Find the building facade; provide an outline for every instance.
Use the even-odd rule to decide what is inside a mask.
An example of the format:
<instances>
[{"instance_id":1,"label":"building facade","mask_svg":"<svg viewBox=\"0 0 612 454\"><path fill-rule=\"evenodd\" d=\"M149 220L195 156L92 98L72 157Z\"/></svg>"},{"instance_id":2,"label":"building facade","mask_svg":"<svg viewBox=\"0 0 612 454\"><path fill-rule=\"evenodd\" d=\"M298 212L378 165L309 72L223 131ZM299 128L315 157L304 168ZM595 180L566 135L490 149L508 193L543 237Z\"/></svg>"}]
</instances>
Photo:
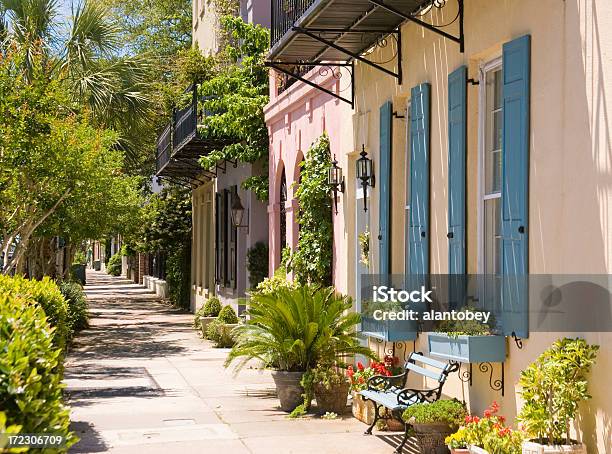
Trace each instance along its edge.
<instances>
[{"instance_id":1,"label":"building facade","mask_svg":"<svg viewBox=\"0 0 612 454\"><path fill-rule=\"evenodd\" d=\"M298 79L285 102L283 94L272 100L267 112L272 139L271 194L280 193L269 207L272 269L278 265L283 226L277 213L286 216L288 244L294 244L295 210L290 191L283 211L279 204L283 177L295 180L295 162L310 140L325 128L341 131L332 148L346 176L346 190L339 200L340 211L334 222L336 259L335 274L338 289L358 297L361 274L456 274L529 275L612 274L610 197L610 120L607 115L612 99L611 33L612 4L605 1L567 0L489 2L484 0L434 2L418 1L397 2L389 1L356 2L352 5L320 0L289 12L273 1L271 60L285 62L276 70L287 69L294 60L306 65L322 63L350 64L353 82L351 104L329 94L325 110L334 116L308 125L311 85L317 69L303 75L293 70ZM581 337L602 347L589 385L593 398L585 405L575 428L592 452L609 452L612 397L606 387L612 364L611 333L598 332L539 332L525 330L519 343L507 332L505 361L473 369L471 384L453 374L444 392L467 402L476 414L497 399L507 417L514 417L522 405L517 383L521 371L558 337ZM365 196L354 170L363 147L373 162L376 183ZM420 333L414 344L373 342L371 346L405 353L429 350L427 333ZM360 233L370 235L369 267L364 268L360 255ZM334 86L322 80L314 85L328 89ZM492 389L499 378L503 389ZM472 370L466 362L461 371Z\"/></svg>"}]
</instances>

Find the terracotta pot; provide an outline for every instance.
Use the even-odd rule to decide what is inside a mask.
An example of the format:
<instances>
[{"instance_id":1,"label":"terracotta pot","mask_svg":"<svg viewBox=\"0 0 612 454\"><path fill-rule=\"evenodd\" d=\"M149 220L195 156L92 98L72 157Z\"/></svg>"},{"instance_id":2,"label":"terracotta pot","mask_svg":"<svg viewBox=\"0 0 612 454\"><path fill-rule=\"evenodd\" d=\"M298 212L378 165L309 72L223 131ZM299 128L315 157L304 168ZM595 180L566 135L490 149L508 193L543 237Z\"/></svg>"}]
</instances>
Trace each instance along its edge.
<instances>
[{"instance_id":1,"label":"terracotta pot","mask_svg":"<svg viewBox=\"0 0 612 454\"><path fill-rule=\"evenodd\" d=\"M278 397L280 401L281 409L286 412L291 412L304 401L302 395L304 391L300 383L302 377L304 372L273 371L271 375L275 382Z\"/></svg>"},{"instance_id":2,"label":"terracotta pot","mask_svg":"<svg viewBox=\"0 0 612 454\"><path fill-rule=\"evenodd\" d=\"M355 418L362 422L366 424L371 425L374 419L375 411L373 402L369 401L365 401L360 394L356 391L352 391L352 413Z\"/></svg>"},{"instance_id":3,"label":"terracotta pot","mask_svg":"<svg viewBox=\"0 0 612 454\"><path fill-rule=\"evenodd\" d=\"M420 451L424 453L439 453L448 452L445 442L445 438L454 432L449 425L444 423L432 423L430 424L412 424Z\"/></svg>"},{"instance_id":4,"label":"terracotta pot","mask_svg":"<svg viewBox=\"0 0 612 454\"><path fill-rule=\"evenodd\" d=\"M586 446L582 443L576 442L570 445L544 445L534 441L525 441L522 445L522 454L565 454L569 453L574 454L587 454Z\"/></svg>"},{"instance_id":5,"label":"terracotta pot","mask_svg":"<svg viewBox=\"0 0 612 454\"><path fill-rule=\"evenodd\" d=\"M335 385L328 389L322 384L314 384L314 394L317 404L318 409L320 413L332 412L337 414L341 414L345 412L347 404L347 398L350 385L347 382Z\"/></svg>"},{"instance_id":6,"label":"terracotta pot","mask_svg":"<svg viewBox=\"0 0 612 454\"><path fill-rule=\"evenodd\" d=\"M470 454L470 452L468 448L450 448L450 450L451 454Z\"/></svg>"}]
</instances>

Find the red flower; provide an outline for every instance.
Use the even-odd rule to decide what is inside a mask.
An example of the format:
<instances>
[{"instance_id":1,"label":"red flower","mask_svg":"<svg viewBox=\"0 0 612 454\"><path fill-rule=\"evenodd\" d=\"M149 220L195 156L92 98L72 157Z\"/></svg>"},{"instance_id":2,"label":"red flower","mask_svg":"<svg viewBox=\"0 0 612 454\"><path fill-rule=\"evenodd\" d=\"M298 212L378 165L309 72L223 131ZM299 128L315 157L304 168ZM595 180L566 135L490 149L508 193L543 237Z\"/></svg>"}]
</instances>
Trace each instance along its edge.
<instances>
[{"instance_id":1,"label":"red flower","mask_svg":"<svg viewBox=\"0 0 612 454\"><path fill-rule=\"evenodd\" d=\"M363 371L364 369L364 367L362 363L360 362L358 362L357 365L359 371Z\"/></svg>"},{"instance_id":2,"label":"red flower","mask_svg":"<svg viewBox=\"0 0 612 454\"><path fill-rule=\"evenodd\" d=\"M365 383L365 381L364 377L360 376L358 380L361 384Z\"/></svg>"},{"instance_id":3,"label":"red flower","mask_svg":"<svg viewBox=\"0 0 612 454\"><path fill-rule=\"evenodd\" d=\"M473 420L472 416L468 415L466 415L465 418L465 423L468 424L472 422Z\"/></svg>"},{"instance_id":4,"label":"red flower","mask_svg":"<svg viewBox=\"0 0 612 454\"><path fill-rule=\"evenodd\" d=\"M481 420L480 419L478 416L473 416L472 421L472 422L477 423Z\"/></svg>"},{"instance_id":5,"label":"red flower","mask_svg":"<svg viewBox=\"0 0 612 454\"><path fill-rule=\"evenodd\" d=\"M493 414L491 410L490 409L486 409L484 412L484 417L486 418L490 418L492 415Z\"/></svg>"}]
</instances>

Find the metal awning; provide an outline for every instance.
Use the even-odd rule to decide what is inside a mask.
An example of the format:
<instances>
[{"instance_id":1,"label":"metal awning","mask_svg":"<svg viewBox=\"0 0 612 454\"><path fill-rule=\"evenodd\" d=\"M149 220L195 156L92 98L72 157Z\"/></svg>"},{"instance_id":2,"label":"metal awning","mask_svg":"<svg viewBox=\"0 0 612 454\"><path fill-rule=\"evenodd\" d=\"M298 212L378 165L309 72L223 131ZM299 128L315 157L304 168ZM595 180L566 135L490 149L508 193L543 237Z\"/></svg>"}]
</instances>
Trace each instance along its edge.
<instances>
[{"instance_id":1,"label":"metal awning","mask_svg":"<svg viewBox=\"0 0 612 454\"><path fill-rule=\"evenodd\" d=\"M400 26L408 20L459 44L463 53L463 0L375 0L272 0L272 26L271 49L268 56L267 64L290 77L300 80L310 85L317 86L304 77L304 69L320 66L340 66L351 72L352 79L354 61L359 61L396 78L401 85L402 80L401 67L401 35ZM376 46L388 45L389 35L398 43L393 66L373 62L363 53ZM440 26L427 23L423 17L430 8L446 8L448 2L456 4L456 16L454 20ZM354 97L354 88L350 99L322 87L317 87L333 96L353 105ZM459 34L455 36L442 29L459 20Z\"/></svg>"}]
</instances>

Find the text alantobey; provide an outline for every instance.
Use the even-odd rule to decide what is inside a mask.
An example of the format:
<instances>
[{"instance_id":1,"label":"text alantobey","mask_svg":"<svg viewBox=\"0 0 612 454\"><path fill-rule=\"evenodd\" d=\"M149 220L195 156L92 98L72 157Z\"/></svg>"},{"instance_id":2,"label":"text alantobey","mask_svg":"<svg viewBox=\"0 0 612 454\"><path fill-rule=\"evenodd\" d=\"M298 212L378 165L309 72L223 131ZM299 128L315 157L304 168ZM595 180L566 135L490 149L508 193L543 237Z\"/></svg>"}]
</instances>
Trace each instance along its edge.
<instances>
[{"instance_id":1,"label":"text alantobey","mask_svg":"<svg viewBox=\"0 0 612 454\"><path fill-rule=\"evenodd\" d=\"M438 311L432 310L423 312L410 309L407 304L404 310L393 309L389 310L376 309L372 314L373 318L377 320L415 320L432 321L455 320L459 321L470 320L474 320L486 324L489 320L491 313L484 311L480 312L476 311L458 311L454 310L446 311ZM406 291L408 290L399 290L385 286L373 286L373 302L378 303L384 303L388 302L397 303L429 303L433 302L431 298L432 290L427 290L424 285L418 290Z\"/></svg>"}]
</instances>

